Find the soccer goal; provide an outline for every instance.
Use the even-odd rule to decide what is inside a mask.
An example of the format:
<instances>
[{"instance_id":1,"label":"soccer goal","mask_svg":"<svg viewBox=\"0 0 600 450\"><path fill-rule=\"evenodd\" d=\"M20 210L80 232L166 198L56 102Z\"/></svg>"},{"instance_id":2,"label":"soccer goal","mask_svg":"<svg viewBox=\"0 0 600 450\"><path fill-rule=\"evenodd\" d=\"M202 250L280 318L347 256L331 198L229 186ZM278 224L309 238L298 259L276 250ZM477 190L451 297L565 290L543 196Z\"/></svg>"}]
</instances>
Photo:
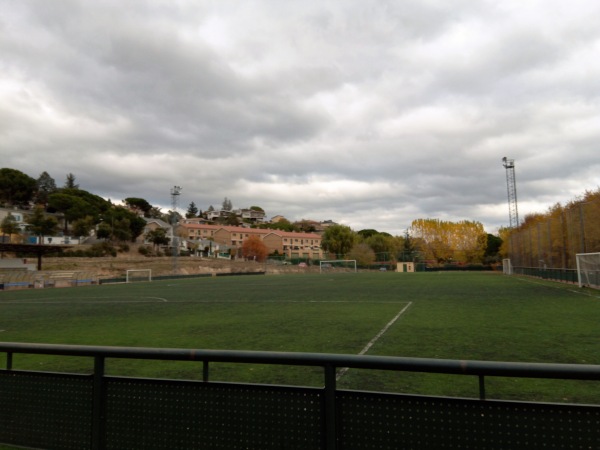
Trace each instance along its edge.
<instances>
[{"instance_id":1,"label":"soccer goal","mask_svg":"<svg viewBox=\"0 0 600 450\"><path fill-rule=\"evenodd\" d=\"M151 269L130 269L126 271L126 283L139 282L147 282L152 281L152 273Z\"/></svg>"},{"instance_id":2,"label":"soccer goal","mask_svg":"<svg viewBox=\"0 0 600 450\"><path fill-rule=\"evenodd\" d=\"M579 287L587 286L590 287L600 288L600 252L595 253L588 253L576 254L576 259L578 279Z\"/></svg>"},{"instance_id":3,"label":"soccer goal","mask_svg":"<svg viewBox=\"0 0 600 450\"><path fill-rule=\"evenodd\" d=\"M327 260L323 261L320 261L319 265L320 267L320 272L326 272L337 271L339 272L344 271L357 272L357 267L356 260Z\"/></svg>"},{"instance_id":4,"label":"soccer goal","mask_svg":"<svg viewBox=\"0 0 600 450\"><path fill-rule=\"evenodd\" d=\"M509 259L504 259L502 260L503 266L503 274L508 275L512 275L513 272L512 267L511 260Z\"/></svg>"}]
</instances>

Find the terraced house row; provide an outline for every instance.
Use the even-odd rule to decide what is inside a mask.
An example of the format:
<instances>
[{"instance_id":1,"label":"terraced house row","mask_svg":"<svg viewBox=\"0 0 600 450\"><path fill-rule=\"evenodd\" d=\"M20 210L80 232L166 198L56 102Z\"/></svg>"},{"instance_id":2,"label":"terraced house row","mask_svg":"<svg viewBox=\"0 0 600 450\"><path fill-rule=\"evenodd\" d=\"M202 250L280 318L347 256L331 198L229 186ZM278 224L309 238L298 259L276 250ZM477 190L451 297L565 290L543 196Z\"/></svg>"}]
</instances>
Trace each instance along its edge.
<instances>
[{"instance_id":1,"label":"terraced house row","mask_svg":"<svg viewBox=\"0 0 600 450\"><path fill-rule=\"evenodd\" d=\"M197 223L181 223L178 227L178 235L183 236L190 241L211 240L218 244L233 248L240 248L244 240L251 236L258 236L267 247L270 253L277 252L290 258L299 258L322 259L323 253L321 246L321 235L314 233L286 232L277 230L203 224Z\"/></svg>"}]
</instances>

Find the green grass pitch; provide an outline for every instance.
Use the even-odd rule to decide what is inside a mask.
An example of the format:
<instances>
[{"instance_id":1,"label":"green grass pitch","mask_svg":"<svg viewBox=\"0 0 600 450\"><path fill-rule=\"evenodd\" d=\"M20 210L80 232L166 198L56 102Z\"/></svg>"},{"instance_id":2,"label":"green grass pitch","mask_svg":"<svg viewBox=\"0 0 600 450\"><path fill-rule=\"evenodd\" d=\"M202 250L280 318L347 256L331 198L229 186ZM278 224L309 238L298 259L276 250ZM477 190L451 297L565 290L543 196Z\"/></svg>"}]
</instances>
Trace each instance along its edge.
<instances>
[{"instance_id":1,"label":"green grass pitch","mask_svg":"<svg viewBox=\"0 0 600 450\"><path fill-rule=\"evenodd\" d=\"M314 274L278 276L214 277L58 289L36 289L0 292L0 341L173 348L219 349L357 354L500 361L599 364L600 293L572 286L488 273L429 273L403 274L383 273ZM339 379L339 386L345 388L477 397L477 378L452 376L350 370ZM600 403L600 388L593 383L492 378L486 382L489 397L594 403ZM311 385L321 385L322 375L320 369L254 365L213 364L211 368L211 380ZM195 379L201 378L202 367L198 363L108 360L108 374ZM91 372L92 359L15 355L13 368L78 372ZM5 355L0 353L0 368L5 366Z\"/></svg>"}]
</instances>

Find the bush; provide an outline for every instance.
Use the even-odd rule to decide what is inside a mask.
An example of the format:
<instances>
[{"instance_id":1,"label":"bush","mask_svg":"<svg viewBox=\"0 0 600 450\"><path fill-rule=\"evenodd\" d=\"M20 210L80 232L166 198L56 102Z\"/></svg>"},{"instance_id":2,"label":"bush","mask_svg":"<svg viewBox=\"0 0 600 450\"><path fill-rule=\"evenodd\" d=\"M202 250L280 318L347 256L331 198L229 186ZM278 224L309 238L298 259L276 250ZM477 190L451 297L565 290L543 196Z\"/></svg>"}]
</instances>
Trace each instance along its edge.
<instances>
[{"instance_id":1,"label":"bush","mask_svg":"<svg viewBox=\"0 0 600 450\"><path fill-rule=\"evenodd\" d=\"M151 254L152 253L150 248L146 246L141 246L138 248L138 252L142 255L147 256Z\"/></svg>"},{"instance_id":2,"label":"bush","mask_svg":"<svg viewBox=\"0 0 600 450\"><path fill-rule=\"evenodd\" d=\"M50 255L48 256L65 257L98 257L111 256L116 257L117 251L111 244L107 242L95 244L92 247L86 250L79 249Z\"/></svg>"},{"instance_id":3,"label":"bush","mask_svg":"<svg viewBox=\"0 0 600 450\"><path fill-rule=\"evenodd\" d=\"M95 257L110 256L116 257L118 251L108 242L98 243L93 245L89 251L89 256Z\"/></svg>"}]
</instances>

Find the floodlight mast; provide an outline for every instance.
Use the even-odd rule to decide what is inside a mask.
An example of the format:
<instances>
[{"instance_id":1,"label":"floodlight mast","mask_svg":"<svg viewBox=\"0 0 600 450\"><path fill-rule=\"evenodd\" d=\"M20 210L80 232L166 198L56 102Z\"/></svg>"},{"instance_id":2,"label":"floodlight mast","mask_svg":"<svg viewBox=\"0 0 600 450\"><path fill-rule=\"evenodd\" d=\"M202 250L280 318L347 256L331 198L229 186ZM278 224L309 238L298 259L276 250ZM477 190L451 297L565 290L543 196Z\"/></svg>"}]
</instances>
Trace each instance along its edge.
<instances>
[{"instance_id":1,"label":"floodlight mast","mask_svg":"<svg viewBox=\"0 0 600 450\"><path fill-rule=\"evenodd\" d=\"M171 189L172 211L172 220L171 218L172 226L172 232L173 272L174 276L177 272L177 268L178 246L179 246L178 239L176 232L177 218L176 214L178 199L182 189L180 186L175 186Z\"/></svg>"},{"instance_id":2,"label":"floodlight mast","mask_svg":"<svg viewBox=\"0 0 600 450\"><path fill-rule=\"evenodd\" d=\"M509 218L510 228L517 228L519 225L519 221L517 203L517 194L515 172L515 167L514 160L503 157L502 161L506 171L507 188L509 212Z\"/></svg>"}]
</instances>

